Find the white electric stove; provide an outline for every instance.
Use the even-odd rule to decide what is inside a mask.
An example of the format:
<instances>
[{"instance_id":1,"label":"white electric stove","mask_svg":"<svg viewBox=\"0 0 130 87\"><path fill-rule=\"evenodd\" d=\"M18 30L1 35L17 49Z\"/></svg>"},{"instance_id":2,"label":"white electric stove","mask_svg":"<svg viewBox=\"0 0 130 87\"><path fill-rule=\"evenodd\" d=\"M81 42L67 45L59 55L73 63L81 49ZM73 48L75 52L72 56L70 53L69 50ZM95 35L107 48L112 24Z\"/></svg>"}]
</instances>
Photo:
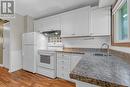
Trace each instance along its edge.
<instances>
[{"instance_id":1,"label":"white electric stove","mask_svg":"<svg viewBox=\"0 0 130 87\"><path fill-rule=\"evenodd\" d=\"M39 50L38 52L39 56L38 54L37 65L37 73L38 73L45 76L52 78L56 78L56 51L62 51L63 49L63 44L59 43L48 43L48 49L46 50Z\"/></svg>"}]
</instances>

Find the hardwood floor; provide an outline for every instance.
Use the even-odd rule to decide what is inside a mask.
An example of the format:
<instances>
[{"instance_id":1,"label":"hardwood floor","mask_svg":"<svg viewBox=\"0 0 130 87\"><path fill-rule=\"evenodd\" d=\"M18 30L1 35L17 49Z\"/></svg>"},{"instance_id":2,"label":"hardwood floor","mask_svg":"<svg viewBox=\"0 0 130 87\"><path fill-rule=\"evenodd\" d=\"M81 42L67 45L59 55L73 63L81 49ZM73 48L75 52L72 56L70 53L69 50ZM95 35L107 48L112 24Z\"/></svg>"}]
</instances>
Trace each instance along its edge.
<instances>
[{"instance_id":1,"label":"hardwood floor","mask_svg":"<svg viewBox=\"0 0 130 87\"><path fill-rule=\"evenodd\" d=\"M8 70L4 68L0 67L0 87L75 87L75 84L69 82L64 80L52 79L36 74L34 74L21 70L18 71L13 73L8 73Z\"/></svg>"}]
</instances>

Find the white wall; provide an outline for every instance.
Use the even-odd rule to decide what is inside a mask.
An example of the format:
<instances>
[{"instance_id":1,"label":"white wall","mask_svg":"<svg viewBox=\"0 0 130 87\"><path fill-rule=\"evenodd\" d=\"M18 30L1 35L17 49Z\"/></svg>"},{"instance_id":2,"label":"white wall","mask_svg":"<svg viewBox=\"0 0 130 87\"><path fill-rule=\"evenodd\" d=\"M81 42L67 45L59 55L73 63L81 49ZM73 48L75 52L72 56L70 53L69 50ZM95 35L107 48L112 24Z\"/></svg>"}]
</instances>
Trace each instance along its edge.
<instances>
[{"instance_id":1,"label":"white wall","mask_svg":"<svg viewBox=\"0 0 130 87\"><path fill-rule=\"evenodd\" d=\"M34 32L34 26L33 21L33 17L27 16L24 17L25 26L24 24L25 30L25 32Z\"/></svg>"},{"instance_id":2,"label":"white wall","mask_svg":"<svg viewBox=\"0 0 130 87\"><path fill-rule=\"evenodd\" d=\"M80 38L63 38L63 43L65 47L78 48L101 48L101 45L104 43L109 43L110 45L110 37L93 37L95 38L91 37L84 37Z\"/></svg>"},{"instance_id":3,"label":"white wall","mask_svg":"<svg viewBox=\"0 0 130 87\"><path fill-rule=\"evenodd\" d=\"M110 37L95 37L95 39L93 39L90 37L85 37L83 38L63 38L63 43L65 47L76 48L101 48L102 43L106 43L111 44L111 42ZM130 53L130 48L126 47L111 46L110 48L114 50L120 51L123 52Z\"/></svg>"},{"instance_id":4,"label":"white wall","mask_svg":"<svg viewBox=\"0 0 130 87\"><path fill-rule=\"evenodd\" d=\"M24 32L24 17L20 15L16 14L14 19L10 19L10 28L11 26L10 35L10 72L12 72L18 70L22 68L22 55L21 57L22 51L22 35Z\"/></svg>"},{"instance_id":5,"label":"white wall","mask_svg":"<svg viewBox=\"0 0 130 87\"><path fill-rule=\"evenodd\" d=\"M111 46L111 49L123 52L128 53L130 53L130 48L126 47L121 47Z\"/></svg>"}]
</instances>

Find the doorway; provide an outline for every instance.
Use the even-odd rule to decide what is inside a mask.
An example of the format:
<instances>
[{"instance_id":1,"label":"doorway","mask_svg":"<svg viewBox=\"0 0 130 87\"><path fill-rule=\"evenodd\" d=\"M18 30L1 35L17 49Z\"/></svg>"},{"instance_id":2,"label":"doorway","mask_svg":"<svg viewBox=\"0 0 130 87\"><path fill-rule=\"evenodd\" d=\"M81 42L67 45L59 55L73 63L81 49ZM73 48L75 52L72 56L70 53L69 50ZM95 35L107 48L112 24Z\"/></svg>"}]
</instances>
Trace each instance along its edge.
<instances>
[{"instance_id":1,"label":"doorway","mask_svg":"<svg viewBox=\"0 0 130 87\"><path fill-rule=\"evenodd\" d=\"M3 60L4 62L3 56L3 52L4 48L3 43L4 45L4 39L3 34L4 28L4 24L8 22L9 21L5 20L0 19L0 66L3 66Z\"/></svg>"},{"instance_id":2,"label":"doorway","mask_svg":"<svg viewBox=\"0 0 130 87\"><path fill-rule=\"evenodd\" d=\"M3 21L0 21L0 65L4 64L3 63L3 23L4 25Z\"/></svg>"}]
</instances>

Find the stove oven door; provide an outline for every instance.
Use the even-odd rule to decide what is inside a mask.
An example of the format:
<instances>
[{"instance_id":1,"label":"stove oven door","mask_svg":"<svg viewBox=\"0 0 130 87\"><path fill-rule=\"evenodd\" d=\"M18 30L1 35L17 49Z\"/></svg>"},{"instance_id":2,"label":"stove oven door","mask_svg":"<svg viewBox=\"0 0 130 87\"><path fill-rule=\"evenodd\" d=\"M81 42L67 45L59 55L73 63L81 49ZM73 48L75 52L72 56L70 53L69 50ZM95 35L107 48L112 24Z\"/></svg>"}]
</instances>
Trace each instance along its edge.
<instances>
[{"instance_id":1,"label":"stove oven door","mask_svg":"<svg viewBox=\"0 0 130 87\"><path fill-rule=\"evenodd\" d=\"M39 55L38 64L39 66L44 68L51 69L55 69L56 61L56 55L54 54L44 53L46 54L41 54Z\"/></svg>"}]
</instances>

